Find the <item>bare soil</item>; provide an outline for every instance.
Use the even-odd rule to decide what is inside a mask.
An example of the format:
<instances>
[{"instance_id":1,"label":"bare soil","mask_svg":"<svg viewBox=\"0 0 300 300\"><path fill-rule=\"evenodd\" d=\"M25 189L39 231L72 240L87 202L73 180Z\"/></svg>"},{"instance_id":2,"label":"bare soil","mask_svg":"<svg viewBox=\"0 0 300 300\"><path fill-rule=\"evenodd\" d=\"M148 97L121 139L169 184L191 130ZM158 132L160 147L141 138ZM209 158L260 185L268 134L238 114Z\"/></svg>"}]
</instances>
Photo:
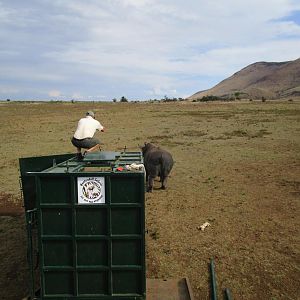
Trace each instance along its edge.
<instances>
[{"instance_id":1,"label":"bare soil","mask_svg":"<svg viewBox=\"0 0 300 300\"><path fill-rule=\"evenodd\" d=\"M189 278L193 289L195 299L209 299L210 293L208 264L211 257L215 258L217 283L219 298L223 299L224 288L230 288L233 299L300 299L300 154L300 101L244 102L228 103L12 103L0 103L0 133L2 138L0 164L0 299L20 299L28 293L28 273L26 261L26 231L22 203L19 190L18 158L76 152L70 141L78 120L89 109L96 110L96 116L108 130L98 136L102 141L104 150L121 150L126 146L129 151L136 151L144 141L152 141L171 152L176 162L169 181L168 189L164 191L158 189L160 185L156 180L154 192L146 194L146 226L147 278ZM199 227L206 222L212 224L203 231Z\"/></svg>"}]
</instances>

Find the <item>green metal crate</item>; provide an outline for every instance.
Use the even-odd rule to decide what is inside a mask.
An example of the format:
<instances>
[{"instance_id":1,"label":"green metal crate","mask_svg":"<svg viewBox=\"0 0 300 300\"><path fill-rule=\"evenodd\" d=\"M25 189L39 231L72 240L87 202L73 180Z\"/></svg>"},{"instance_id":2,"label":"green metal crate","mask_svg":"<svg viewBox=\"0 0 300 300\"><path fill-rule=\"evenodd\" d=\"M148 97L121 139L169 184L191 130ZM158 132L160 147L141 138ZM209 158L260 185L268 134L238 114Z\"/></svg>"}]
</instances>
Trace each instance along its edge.
<instances>
[{"instance_id":1,"label":"green metal crate","mask_svg":"<svg viewBox=\"0 0 300 300\"><path fill-rule=\"evenodd\" d=\"M30 195L34 195L35 199L38 229L40 275L38 279L41 289L39 299L145 299L146 288L145 265L145 237L144 170L128 171L124 168L119 172L117 168L133 162L141 164L143 160L140 152L121 153L117 152L101 152L88 155L82 161L78 161L73 157L58 163L52 161L47 157L48 164L43 170L35 169L31 172L30 168L33 164L34 158L20 160L22 182L30 177L35 178L29 182L36 192L30 191ZM25 201L31 201L27 196L29 189L23 192Z\"/></svg>"}]
</instances>

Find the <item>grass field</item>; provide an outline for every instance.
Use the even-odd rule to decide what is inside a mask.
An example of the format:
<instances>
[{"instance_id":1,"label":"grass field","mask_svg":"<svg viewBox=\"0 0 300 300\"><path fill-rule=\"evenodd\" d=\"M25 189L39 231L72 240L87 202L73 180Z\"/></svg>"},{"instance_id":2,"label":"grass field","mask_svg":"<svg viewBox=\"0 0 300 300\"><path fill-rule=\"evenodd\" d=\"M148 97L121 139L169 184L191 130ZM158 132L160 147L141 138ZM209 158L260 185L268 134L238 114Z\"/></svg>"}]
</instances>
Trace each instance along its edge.
<instances>
[{"instance_id":1,"label":"grass field","mask_svg":"<svg viewBox=\"0 0 300 300\"><path fill-rule=\"evenodd\" d=\"M19 299L27 293L26 234L23 215L7 213L7 207L11 206L20 212L18 157L24 157L76 152L70 141L78 120L91 108L107 131L98 135L103 143L103 150L121 150L126 146L128 150L136 151L139 145L146 141L151 141L171 152L175 161L167 191L156 190L146 196L146 217L147 277L152 278L170 278L189 277L196 299L209 299L209 281L208 262L211 257L215 258L218 289L220 300L224 288L230 288L234 299L300 299L300 112L300 101L285 101L245 102L226 103L56 103L0 103L1 138L0 177L0 213L0 262L2 267L0 278L0 299ZM212 225L203 231L198 228L206 221ZM159 188L159 182L155 182L155 187Z\"/></svg>"}]
</instances>

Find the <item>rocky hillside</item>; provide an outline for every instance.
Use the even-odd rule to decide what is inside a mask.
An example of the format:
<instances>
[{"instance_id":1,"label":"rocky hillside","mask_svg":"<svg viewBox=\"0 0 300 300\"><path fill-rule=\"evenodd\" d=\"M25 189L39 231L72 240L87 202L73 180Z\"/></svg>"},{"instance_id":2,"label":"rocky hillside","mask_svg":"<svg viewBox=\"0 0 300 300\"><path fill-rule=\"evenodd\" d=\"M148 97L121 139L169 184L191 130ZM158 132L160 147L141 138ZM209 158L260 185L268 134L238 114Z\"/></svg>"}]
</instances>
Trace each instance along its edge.
<instances>
[{"instance_id":1,"label":"rocky hillside","mask_svg":"<svg viewBox=\"0 0 300 300\"><path fill-rule=\"evenodd\" d=\"M200 99L205 96L217 96L225 99L234 98L260 99L263 97L267 99L273 99L296 96L300 96L300 58L296 60L284 62L259 62L249 65L218 84L210 89L198 92L188 98L189 100Z\"/></svg>"}]
</instances>

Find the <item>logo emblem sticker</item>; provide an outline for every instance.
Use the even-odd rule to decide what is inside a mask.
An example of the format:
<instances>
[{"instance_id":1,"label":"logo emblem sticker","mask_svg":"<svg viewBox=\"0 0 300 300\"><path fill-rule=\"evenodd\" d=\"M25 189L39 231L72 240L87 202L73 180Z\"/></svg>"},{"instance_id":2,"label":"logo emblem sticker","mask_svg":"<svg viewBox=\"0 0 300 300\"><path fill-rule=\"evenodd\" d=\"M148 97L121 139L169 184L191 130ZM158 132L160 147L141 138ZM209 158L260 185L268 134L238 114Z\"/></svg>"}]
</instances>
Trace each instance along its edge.
<instances>
[{"instance_id":1,"label":"logo emblem sticker","mask_svg":"<svg viewBox=\"0 0 300 300\"><path fill-rule=\"evenodd\" d=\"M77 179L78 193L78 203L81 204L101 204L105 203L105 182L104 177L78 177Z\"/></svg>"}]
</instances>

